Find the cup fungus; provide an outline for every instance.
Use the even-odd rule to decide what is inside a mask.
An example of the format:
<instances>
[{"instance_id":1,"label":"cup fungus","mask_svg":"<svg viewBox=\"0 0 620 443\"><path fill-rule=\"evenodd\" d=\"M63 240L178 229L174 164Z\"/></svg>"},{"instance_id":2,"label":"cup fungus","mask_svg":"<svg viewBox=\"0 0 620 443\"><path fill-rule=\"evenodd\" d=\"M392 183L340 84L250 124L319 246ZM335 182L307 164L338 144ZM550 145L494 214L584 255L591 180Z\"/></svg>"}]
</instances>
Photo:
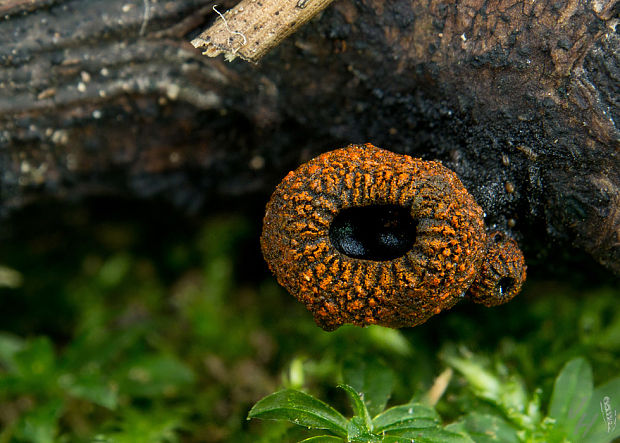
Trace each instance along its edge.
<instances>
[{"instance_id":1,"label":"cup fungus","mask_svg":"<svg viewBox=\"0 0 620 443\"><path fill-rule=\"evenodd\" d=\"M477 276L469 290L468 294L474 302L483 304L488 307L500 305L509 301L519 293L526 276L526 268L523 255L516 242L498 231L492 231L487 238L487 251Z\"/></svg>"},{"instance_id":2,"label":"cup fungus","mask_svg":"<svg viewBox=\"0 0 620 443\"><path fill-rule=\"evenodd\" d=\"M279 282L311 311L317 324L325 330L333 330L346 323L360 325L378 324L394 328L417 325L459 301L475 281L480 283L472 293L473 299L489 305L499 304L518 292L525 277L522 256L520 263L512 246L520 253L514 242L506 240L488 245L481 209L454 173L437 162L422 160L380 149L370 144L350 146L322 154L289 173L277 187L267 205L261 242L264 257ZM496 262L507 257L512 260L505 268ZM493 292L499 283L500 294Z\"/></svg>"}]
</instances>

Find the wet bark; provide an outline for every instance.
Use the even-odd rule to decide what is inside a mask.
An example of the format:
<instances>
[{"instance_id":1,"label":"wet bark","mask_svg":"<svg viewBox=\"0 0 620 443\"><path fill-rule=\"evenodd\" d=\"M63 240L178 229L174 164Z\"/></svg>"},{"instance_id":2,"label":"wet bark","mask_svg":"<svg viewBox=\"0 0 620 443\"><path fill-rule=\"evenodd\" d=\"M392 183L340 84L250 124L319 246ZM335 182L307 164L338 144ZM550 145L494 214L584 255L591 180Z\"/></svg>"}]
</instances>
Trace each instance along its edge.
<instances>
[{"instance_id":1,"label":"wet bark","mask_svg":"<svg viewBox=\"0 0 620 443\"><path fill-rule=\"evenodd\" d=\"M115 194L149 199L162 197L190 211L207 211L214 198L264 199L288 171L316 154L351 143L371 142L383 148L441 162L455 171L487 214L486 225L505 229L518 239L528 258L558 246L585 251L616 273L620 273L620 48L619 3L614 1L576 2L483 1L339 0L256 65L205 58L188 42L216 18L210 0L176 0L156 3L144 0L13 0L0 5L0 167L1 214L5 216L45 196L70 201L94 194ZM234 2L217 2L222 11L233 6Z\"/></svg>"}]
</instances>

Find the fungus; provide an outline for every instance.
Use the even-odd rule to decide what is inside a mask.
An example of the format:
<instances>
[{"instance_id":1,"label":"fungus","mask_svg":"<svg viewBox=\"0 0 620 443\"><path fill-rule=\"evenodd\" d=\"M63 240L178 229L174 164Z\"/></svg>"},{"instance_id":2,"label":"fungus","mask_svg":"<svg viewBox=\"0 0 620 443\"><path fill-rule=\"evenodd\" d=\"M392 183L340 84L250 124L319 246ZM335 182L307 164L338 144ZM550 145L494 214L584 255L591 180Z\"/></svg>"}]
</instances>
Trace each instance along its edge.
<instances>
[{"instance_id":1,"label":"fungus","mask_svg":"<svg viewBox=\"0 0 620 443\"><path fill-rule=\"evenodd\" d=\"M487 251L477 276L468 294L473 301L489 307L500 305L509 301L519 293L526 278L526 268L523 255L516 242L498 231L494 231L488 235L487 244Z\"/></svg>"},{"instance_id":2,"label":"fungus","mask_svg":"<svg viewBox=\"0 0 620 443\"><path fill-rule=\"evenodd\" d=\"M289 173L277 187L267 205L261 242L264 257L279 282L311 311L317 324L325 330L333 330L346 323L362 326L376 324L397 328L417 325L457 303L473 282L484 258L486 239L482 211L454 173L439 163L396 154L367 144L354 145L322 154Z\"/></svg>"}]
</instances>

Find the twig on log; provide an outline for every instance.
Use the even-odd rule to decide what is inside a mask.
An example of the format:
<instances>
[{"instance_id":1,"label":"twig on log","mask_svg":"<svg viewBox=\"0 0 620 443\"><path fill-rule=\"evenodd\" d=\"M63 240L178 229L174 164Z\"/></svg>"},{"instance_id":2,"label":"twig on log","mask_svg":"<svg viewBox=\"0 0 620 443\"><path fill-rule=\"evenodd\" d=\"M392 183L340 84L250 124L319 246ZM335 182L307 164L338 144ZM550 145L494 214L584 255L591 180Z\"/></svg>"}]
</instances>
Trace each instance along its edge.
<instances>
[{"instance_id":1,"label":"twig on log","mask_svg":"<svg viewBox=\"0 0 620 443\"><path fill-rule=\"evenodd\" d=\"M203 54L212 57L224 53L226 60L231 61L238 57L247 61L256 62L287 37L329 5L334 0L290 0L285 2L278 0L243 0L232 9L223 14L214 5L213 10L221 17L215 23L191 42L197 48L204 48Z\"/></svg>"}]
</instances>

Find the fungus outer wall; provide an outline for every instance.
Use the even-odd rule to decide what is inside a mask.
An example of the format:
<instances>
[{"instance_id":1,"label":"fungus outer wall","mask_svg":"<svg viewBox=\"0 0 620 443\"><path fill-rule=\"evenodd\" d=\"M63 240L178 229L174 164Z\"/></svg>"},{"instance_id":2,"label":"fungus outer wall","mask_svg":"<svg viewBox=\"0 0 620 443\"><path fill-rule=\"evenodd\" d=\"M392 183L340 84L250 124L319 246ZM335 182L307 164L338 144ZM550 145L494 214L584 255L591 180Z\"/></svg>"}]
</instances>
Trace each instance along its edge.
<instances>
[{"instance_id":1,"label":"fungus outer wall","mask_svg":"<svg viewBox=\"0 0 620 443\"><path fill-rule=\"evenodd\" d=\"M486 237L482 211L454 173L437 162L411 158L365 144L350 146L322 154L289 173L277 187L267 205L261 242L264 257L279 282L311 311L317 324L328 331L347 323L363 326L373 324L395 327L415 326L458 302L473 282L482 263L486 249ZM356 224L355 211L376 217L362 225ZM378 246L384 253L377 256L364 255ZM404 234L401 229L409 223L414 233ZM372 236L372 225L383 231ZM412 247L400 249L410 239ZM351 244L343 247L343 238Z\"/></svg>"}]
</instances>

